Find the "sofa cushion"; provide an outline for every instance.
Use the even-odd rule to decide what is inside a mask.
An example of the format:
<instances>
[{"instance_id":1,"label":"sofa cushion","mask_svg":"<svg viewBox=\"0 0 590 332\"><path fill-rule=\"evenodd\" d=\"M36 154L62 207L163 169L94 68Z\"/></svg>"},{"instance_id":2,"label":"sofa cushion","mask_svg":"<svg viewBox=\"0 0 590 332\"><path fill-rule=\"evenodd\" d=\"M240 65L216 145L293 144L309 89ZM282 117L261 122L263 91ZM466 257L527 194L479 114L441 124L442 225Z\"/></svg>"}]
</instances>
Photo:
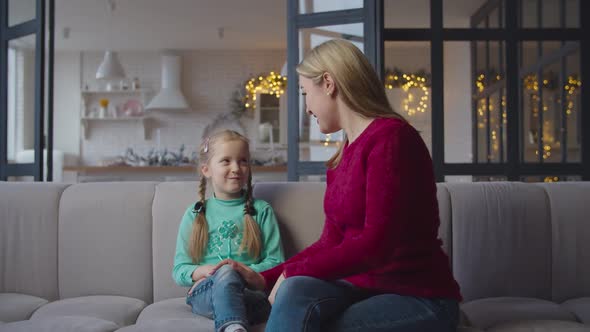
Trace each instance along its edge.
<instances>
[{"instance_id":1,"label":"sofa cushion","mask_svg":"<svg viewBox=\"0 0 590 332\"><path fill-rule=\"evenodd\" d=\"M67 184L42 183L13 183L0 181L0 293L12 293L27 294L51 300L58 299L58 263L57 254L58 210L60 198Z\"/></svg>"},{"instance_id":2,"label":"sofa cushion","mask_svg":"<svg viewBox=\"0 0 590 332\"><path fill-rule=\"evenodd\" d=\"M440 223L438 235L443 242L442 247L445 252L449 257L450 260L452 256L452 235L451 212L451 204L450 195L444 183L437 183L437 200L439 212Z\"/></svg>"},{"instance_id":3,"label":"sofa cushion","mask_svg":"<svg viewBox=\"0 0 590 332\"><path fill-rule=\"evenodd\" d=\"M62 332L112 332L118 329L120 327L113 322L91 317L69 316L65 316L63 317L48 317L40 319L21 321L0 325L0 332L53 332L57 331Z\"/></svg>"},{"instance_id":4,"label":"sofa cushion","mask_svg":"<svg viewBox=\"0 0 590 332\"><path fill-rule=\"evenodd\" d=\"M169 331L180 332L211 331L215 330L212 319L205 325L201 325L201 321L197 318L193 317L194 318L180 318L170 319L154 320L140 323L122 328L116 331L119 332L156 332ZM247 329L251 332L263 332L266 325L264 324L260 324ZM460 332L480 332L478 331L462 331Z\"/></svg>"},{"instance_id":5,"label":"sofa cushion","mask_svg":"<svg viewBox=\"0 0 590 332\"><path fill-rule=\"evenodd\" d=\"M31 318L33 320L42 318L62 316L75 316L92 317L113 322L121 327L135 323L138 316L141 311L147 304L140 300L132 298L117 296L87 296L85 297L71 298L60 300L47 304L36 311Z\"/></svg>"},{"instance_id":6,"label":"sofa cushion","mask_svg":"<svg viewBox=\"0 0 590 332\"><path fill-rule=\"evenodd\" d=\"M326 183L284 182L282 183L257 183L254 188L253 193L254 197L267 201L274 209L280 227L282 243L284 248L285 258L289 258L313 243L318 239L323 228L325 216L323 205Z\"/></svg>"},{"instance_id":7,"label":"sofa cushion","mask_svg":"<svg viewBox=\"0 0 590 332\"><path fill-rule=\"evenodd\" d=\"M551 230L547 197L544 190L540 187L522 183L506 182L480 184L452 183L445 184L451 196L452 216L452 259L453 273L461 288L461 292L465 301L488 297L513 296L551 299Z\"/></svg>"},{"instance_id":8,"label":"sofa cushion","mask_svg":"<svg viewBox=\"0 0 590 332\"><path fill-rule=\"evenodd\" d=\"M590 325L590 297L585 297L583 298L573 299L566 301L561 304L563 307L575 314L579 321Z\"/></svg>"},{"instance_id":9,"label":"sofa cushion","mask_svg":"<svg viewBox=\"0 0 590 332\"><path fill-rule=\"evenodd\" d=\"M198 186L197 182L167 182L156 185L152 209L153 221L152 237L153 273L153 292L154 302L172 298L181 297L185 295L188 289L179 286L175 284L172 278L172 272L178 228L182 217L187 207L198 199L197 190Z\"/></svg>"},{"instance_id":10,"label":"sofa cushion","mask_svg":"<svg viewBox=\"0 0 590 332\"><path fill-rule=\"evenodd\" d=\"M486 330L497 325L513 321L542 320L551 320L576 321L576 317L572 313L555 303L545 300L530 298L506 297L500 297L476 300L461 304L461 308L472 326Z\"/></svg>"},{"instance_id":11,"label":"sofa cushion","mask_svg":"<svg viewBox=\"0 0 590 332\"><path fill-rule=\"evenodd\" d=\"M146 302L152 302L152 203L156 183L134 182L122 182L120 183L91 183L74 185L65 190L60 203L58 260L59 272L59 286L60 298L65 298L92 295L117 295L140 299Z\"/></svg>"},{"instance_id":12,"label":"sofa cushion","mask_svg":"<svg viewBox=\"0 0 590 332\"><path fill-rule=\"evenodd\" d=\"M192 313L190 306L186 304L184 296L183 298L176 298L159 301L149 305L144 309L142 311L137 319L137 323L143 323L150 321L168 319L190 319L195 318L195 314ZM199 315L197 318L201 318Z\"/></svg>"},{"instance_id":13,"label":"sofa cushion","mask_svg":"<svg viewBox=\"0 0 590 332\"><path fill-rule=\"evenodd\" d=\"M25 294L7 293L0 293L0 321L6 322L10 322L29 319L32 313L40 307L48 302L47 300L37 297Z\"/></svg>"},{"instance_id":14,"label":"sofa cushion","mask_svg":"<svg viewBox=\"0 0 590 332\"><path fill-rule=\"evenodd\" d=\"M485 331L490 332L590 332L590 326L570 321L548 320L534 320L528 321L520 321L504 323Z\"/></svg>"},{"instance_id":15,"label":"sofa cushion","mask_svg":"<svg viewBox=\"0 0 590 332\"><path fill-rule=\"evenodd\" d=\"M552 226L552 233L553 263L552 267L553 273L552 283L553 295L552 299L557 302L562 302L569 299L590 296L590 246L590 224L588 220L590 209L589 199L590 195L590 182L576 182L574 183L558 183L539 184L540 187L544 188L548 196Z\"/></svg>"}]
</instances>

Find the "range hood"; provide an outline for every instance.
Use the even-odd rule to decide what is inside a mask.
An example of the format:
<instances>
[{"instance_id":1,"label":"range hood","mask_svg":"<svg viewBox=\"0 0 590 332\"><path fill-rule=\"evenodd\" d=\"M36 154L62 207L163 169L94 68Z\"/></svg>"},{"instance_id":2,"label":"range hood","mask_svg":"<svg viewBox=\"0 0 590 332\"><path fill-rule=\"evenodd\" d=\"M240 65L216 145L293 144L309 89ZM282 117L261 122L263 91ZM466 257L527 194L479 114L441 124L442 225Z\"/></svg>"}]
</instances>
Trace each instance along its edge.
<instances>
[{"instance_id":1,"label":"range hood","mask_svg":"<svg viewBox=\"0 0 590 332\"><path fill-rule=\"evenodd\" d=\"M151 101L146 108L148 110L188 110L189 106L181 91L181 77L180 73L181 67L181 55L167 54L162 55L161 72L162 79L161 84L161 89L157 95Z\"/></svg>"}]
</instances>

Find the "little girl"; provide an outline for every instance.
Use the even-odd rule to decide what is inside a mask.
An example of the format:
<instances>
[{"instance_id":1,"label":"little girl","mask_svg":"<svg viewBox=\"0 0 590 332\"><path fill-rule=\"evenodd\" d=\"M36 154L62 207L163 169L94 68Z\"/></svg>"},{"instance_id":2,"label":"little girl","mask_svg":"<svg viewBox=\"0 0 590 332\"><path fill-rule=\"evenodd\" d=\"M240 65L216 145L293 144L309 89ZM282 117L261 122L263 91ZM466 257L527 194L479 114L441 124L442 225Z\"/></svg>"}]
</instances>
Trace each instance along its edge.
<instances>
[{"instance_id":1,"label":"little girl","mask_svg":"<svg viewBox=\"0 0 590 332\"><path fill-rule=\"evenodd\" d=\"M200 200L187 208L179 227L172 277L179 286L192 286L187 294L186 303L192 307L193 313L214 319L216 332L245 332L250 324L257 324L265 321L270 311L270 305L264 293L248 289L245 281L232 267L232 261L240 262L258 272L266 270L282 263L284 259L277 222L271 206L265 201L253 199L252 193L249 146L248 140L237 132L227 130L216 133L204 140L200 147L200 168L201 176L199 190ZM214 195L205 201L206 185L210 181Z\"/></svg>"}]
</instances>

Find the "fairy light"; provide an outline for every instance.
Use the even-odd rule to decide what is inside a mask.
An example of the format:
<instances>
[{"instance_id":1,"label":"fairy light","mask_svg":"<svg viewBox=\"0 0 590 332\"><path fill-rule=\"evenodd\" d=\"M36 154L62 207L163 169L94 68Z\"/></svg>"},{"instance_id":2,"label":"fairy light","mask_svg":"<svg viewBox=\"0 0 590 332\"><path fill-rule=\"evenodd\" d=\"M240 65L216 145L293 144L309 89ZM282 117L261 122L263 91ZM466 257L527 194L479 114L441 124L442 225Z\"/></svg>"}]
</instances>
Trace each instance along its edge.
<instances>
[{"instance_id":1,"label":"fairy light","mask_svg":"<svg viewBox=\"0 0 590 332\"><path fill-rule=\"evenodd\" d=\"M256 95L259 93L263 93L273 95L277 98L280 98L285 92L287 81L287 77L277 74L273 70L266 76L261 75L250 79L245 85L246 95L243 99L244 106L248 109L255 109L256 105Z\"/></svg>"},{"instance_id":2,"label":"fairy light","mask_svg":"<svg viewBox=\"0 0 590 332\"><path fill-rule=\"evenodd\" d=\"M397 70L386 73L385 78L385 88L390 90L394 88L400 88L405 92L405 96L402 102L402 107L407 114L411 116L417 113L425 113L428 107L429 94L428 89L430 85L430 78L424 73L403 73ZM419 91L416 93L416 88Z\"/></svg>"}]
</instances>

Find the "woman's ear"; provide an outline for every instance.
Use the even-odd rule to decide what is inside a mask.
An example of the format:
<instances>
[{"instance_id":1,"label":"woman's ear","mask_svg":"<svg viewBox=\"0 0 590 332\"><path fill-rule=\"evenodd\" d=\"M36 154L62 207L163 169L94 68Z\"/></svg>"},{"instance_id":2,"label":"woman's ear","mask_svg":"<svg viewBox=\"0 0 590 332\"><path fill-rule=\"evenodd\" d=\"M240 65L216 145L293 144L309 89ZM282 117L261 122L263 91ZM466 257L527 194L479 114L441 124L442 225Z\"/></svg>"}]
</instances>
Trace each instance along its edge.
<instances>
[{"instance_id":1,"label":"woman's ear","mask_svg":"<svg viewBox=\"0 0 590 332\"><path fill-rule=\"evenodd\" d=\"M323 86L327 95L332 95L335 91L335 85L333 79L329 73L328 72L324 72L323 76L322 74L323 80Z\"/></svg>"}]
</instances>

